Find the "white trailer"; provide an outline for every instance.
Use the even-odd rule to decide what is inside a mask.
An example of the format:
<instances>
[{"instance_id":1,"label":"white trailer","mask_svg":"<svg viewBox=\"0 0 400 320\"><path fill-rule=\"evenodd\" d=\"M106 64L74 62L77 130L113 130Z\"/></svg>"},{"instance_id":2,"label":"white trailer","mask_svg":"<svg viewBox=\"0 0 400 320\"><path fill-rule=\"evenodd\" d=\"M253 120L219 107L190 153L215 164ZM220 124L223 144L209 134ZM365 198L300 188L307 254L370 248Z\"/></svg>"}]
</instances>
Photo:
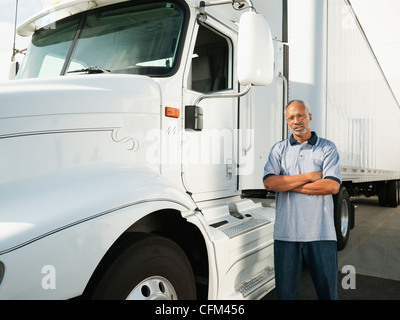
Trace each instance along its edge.
<instances>
[{"instance_id":1,"label":"white trailer","mask_svg":"<svg viewBox=\"0 0 400 320\"><path fill-rule=\"evenodd\" d=\"M312 105L314 130L336 142L342 158L343 186L335 201L335 216L339 247L345 246L354 218L348 195L381 193L382 203L393 204L393 189L398 198L400 173L398 151L381 143L380 134L391 147L397 134L400 114L398 106L358 26L349 2L312 0L215 1L177 0L166 1L72 0L60 1L20 25L18 34L33 37L16 79L0 85L0 158L2 169L0 177L0 299L66 299L79 296L86 298L148 299L255 299L262 297L274 288L273 242L274 202L263 188L262 173L271 145L287 136L283 110L289 98L304 98ZM378 102L381 111L377 117L374 111ZM351 58L362 53L365 60Z\"/></svg>"},{"instance_id":2,"label":"white trailer","mask_svg":"<svg viewBox=\"0 0 400 320\"><path fill-rule=\"evenodd\" d=\"M265 164L270 146L282 137L286 138L289 133L280 106L293 99L304 99L310 103L313 115L312 128L321 136L334 141L340 152L343 184L336 198L336 214L338 246L341 250L347 243L350 229L354 227L354 210L348 197L359 196L378 196L380 205L396 207L400 202L400 150L396 141L399 133L400 113L400 105L388 82L350 2L346 0L323 1L295 0L266 2L264 12L270 23L277 51L275 68L277 95L270 105L253 113L253 128L256 133L255 144L255 167L260 168ZM246 176L241 179L241 188L247 190L258 182L256 176ZM275 125L267 124L265 119L276 116ZM282 14L272 14L274 5L280 8ZM266 94L262 100L271 101L272 92L267 98ZM254 91L264 89L256 87Z\"/></svg>"},{"instance_id":3,"label":"white trailer","mask_svg":"<svg viewBox=\"0 0 400 320\"><path fill-rule=\"evenodd\" d=\"M277 46L283 44L279 52L283 55L282 69L278 75L283 79L276 78L283 87L284 102L296 99L304 99L310 103L313 116L312 127L318 134L335 142L340 152L343 184L336 198L336 210L337 228L338 246L342 249L346 245L350 230L354 225L353 207L347 198L360 195L371 196L378 195L380 205L397 207L400 203L400 149L397 142L397 137L400 133L400 105L386 77L350 2L346 0L322 1L282 1L282 21L276 21L268 15L275 38ZM264 138L270 131L260 134L268 114L254 113L255 131L261 141L257 145L260 151L254 158L260 162L254 166L258 168L266 162L267 153L262 147L274 143L268 138ZM268 113L278 110L276 124L283 112L275 107L282 104L277 100ZM287 137L287 129L283 118L283 136ZM274 130L279 136L279 127Z\"/></svg>"}]
</instances>

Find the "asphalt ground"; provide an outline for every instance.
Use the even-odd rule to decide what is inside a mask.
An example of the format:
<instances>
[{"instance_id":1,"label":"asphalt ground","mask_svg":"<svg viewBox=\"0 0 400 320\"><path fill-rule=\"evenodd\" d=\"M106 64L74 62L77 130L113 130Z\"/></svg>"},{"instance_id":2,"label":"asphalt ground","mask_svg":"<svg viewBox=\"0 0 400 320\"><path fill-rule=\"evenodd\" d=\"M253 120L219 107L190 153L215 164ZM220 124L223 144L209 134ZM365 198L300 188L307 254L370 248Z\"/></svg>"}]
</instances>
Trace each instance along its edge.
<instances>
[{"instance_id":1,"label":"asphalt ground","mask_svg":"<svg viewBox=\"0 0 400 320\"><path fill-rule=\"evenodd\" d=\"M351 232L346 248L338 252L338 292L339 300L400 300L400 206L396 208L380 207L376 197L367 198L361 197L352 199L355 206L355 227ZM309 273L304 265L298 296L298 300L318 300ZM263 298L263 300L275 300L275 294L274 290ZM350 270L354 271L354 274L350 274Z\"/></svg>"}]
</instances>

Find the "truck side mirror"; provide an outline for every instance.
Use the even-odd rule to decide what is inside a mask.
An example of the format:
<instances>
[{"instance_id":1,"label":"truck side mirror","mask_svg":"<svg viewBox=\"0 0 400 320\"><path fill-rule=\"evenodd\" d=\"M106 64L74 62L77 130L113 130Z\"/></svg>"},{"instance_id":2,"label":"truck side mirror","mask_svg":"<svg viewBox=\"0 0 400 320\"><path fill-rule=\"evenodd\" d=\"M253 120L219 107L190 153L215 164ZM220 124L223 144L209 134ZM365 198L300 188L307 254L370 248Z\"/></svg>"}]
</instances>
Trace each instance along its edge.
<instances>
[{"instance_id":1,"label":"truck side mirror","mask_svg":"<svg viewBox=\"0 0 400 320\"><path fill-rule=\"evenodd\" d=\"M268 22L265 17L253 11L250 11L242 14L239 24L238 49L238 77L239 81L242 85L246 85L250 84L255 85L268 85L272 82L274 73L274 53L272 37Z\"/></svg>"},{"instance_id":2,"label":"truck side mirror","mask_svg":"<svg viewBox=\"0 0 400 320\"><path fill-rule=\"evenodd\" d=\"M190 130L201 131L203 128L203 109L200 107L193 105L189 105L185 106L185 128L186 130Z\"/></svg>"},{"instance_id":3,"label":"truck side mirror","mask_svg":"<svg viewBox=\"0 0 400 320\"><path fill-rule=\"evenodd\" d=\"M9 72L8 79L10 80L14 80L18 71L19 65L20 64L16 61L12 61L9 66Z\"/></svg>"}]
</instances>

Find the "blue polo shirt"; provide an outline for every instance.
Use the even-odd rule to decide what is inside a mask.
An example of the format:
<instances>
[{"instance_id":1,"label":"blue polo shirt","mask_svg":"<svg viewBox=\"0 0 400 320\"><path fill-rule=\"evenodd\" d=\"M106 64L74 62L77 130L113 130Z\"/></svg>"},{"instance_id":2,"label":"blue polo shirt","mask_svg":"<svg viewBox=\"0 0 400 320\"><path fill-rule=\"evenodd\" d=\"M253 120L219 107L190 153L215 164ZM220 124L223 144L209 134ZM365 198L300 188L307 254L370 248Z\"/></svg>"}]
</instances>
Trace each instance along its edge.
<instances>
[{"instance_id":1,"label":"blue polo shirt","mask_svg":"<svg viewBox=\"0 0 400 320\"><path fill-rule=\"evenodd\" d=\"M274 239L285 241L294 241L303 242L325 240L332 240L336 241L336 236L334 224L334 212L332 195L310 195L289 191L287 192L277 192L276 199L276 217L274 231ZM263 180L272 175L294 175L312 172L323 172L323 179L333 179L341 184L341 175L339 159L339 155L334 143L326 139L318 137L316 133L312 131L312 136L308 141L303 144L294 139L293 135L288 139L276 143L272 148L267 162L264 168L264 175Z\"/></svg>"}]
</instances>

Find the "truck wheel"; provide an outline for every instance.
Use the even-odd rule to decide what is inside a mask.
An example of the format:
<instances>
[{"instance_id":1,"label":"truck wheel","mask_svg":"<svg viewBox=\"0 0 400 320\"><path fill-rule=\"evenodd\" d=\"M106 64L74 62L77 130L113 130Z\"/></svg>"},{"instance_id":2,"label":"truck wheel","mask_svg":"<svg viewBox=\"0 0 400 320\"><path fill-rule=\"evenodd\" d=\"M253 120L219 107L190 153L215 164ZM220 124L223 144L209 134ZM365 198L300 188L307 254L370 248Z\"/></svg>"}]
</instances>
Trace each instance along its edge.
<instances>
[{"instance_id":1,"label":"truck wheel","mask_svg":"<svg viewBox=\"0 0 400 320\"><path fill-rule=\"evenodd\" d=\"M183 299L187 300L196 298L196 291L194 278L191 266L183 250L174 242L168 239L162 237L149 234L135 234L135 236L118 248L107 260L112 261L96 287L92 296L93 299L116 299L121 300L125 299L136 300L172 300Z\"/></svg>"},{"instance_id":2,"label":"truck wheel","mask_svg":"<svg viewBox=\"0 0 400 320\"><path fill-rule=\"evenodd\" d=\"M387 190L388 192L387 184L385 183L379 183L378 186L377 190L378 200L380 206L385 207L388 203Z\"/></svg>"},{"instance_id":3,"label":"truck wheel","mask_svg":"<svg viewBox=\"0 0 400 320\"><path fill-rule=\"evenodd\" d=\"M391 207L397 207L399 203L399 181L395 180L391 180L390 182L389 180L386 186L387 198L387 205Z\"/></svg>"},{"instance_id":4,"label":"truck wheel","mask_svg":"<svg viewBox=\"0 0 400 320\"><path fill-rule=\"evenodd\" d=\"M334 202L334 218L337 240L337 244L338 250L344 249L346 245L349 238L350 230L350 222L352 209L351 211L351 205L348 193L345 187L341 186L338 194L333 196Z\"/></svg>"}]
</instances>

